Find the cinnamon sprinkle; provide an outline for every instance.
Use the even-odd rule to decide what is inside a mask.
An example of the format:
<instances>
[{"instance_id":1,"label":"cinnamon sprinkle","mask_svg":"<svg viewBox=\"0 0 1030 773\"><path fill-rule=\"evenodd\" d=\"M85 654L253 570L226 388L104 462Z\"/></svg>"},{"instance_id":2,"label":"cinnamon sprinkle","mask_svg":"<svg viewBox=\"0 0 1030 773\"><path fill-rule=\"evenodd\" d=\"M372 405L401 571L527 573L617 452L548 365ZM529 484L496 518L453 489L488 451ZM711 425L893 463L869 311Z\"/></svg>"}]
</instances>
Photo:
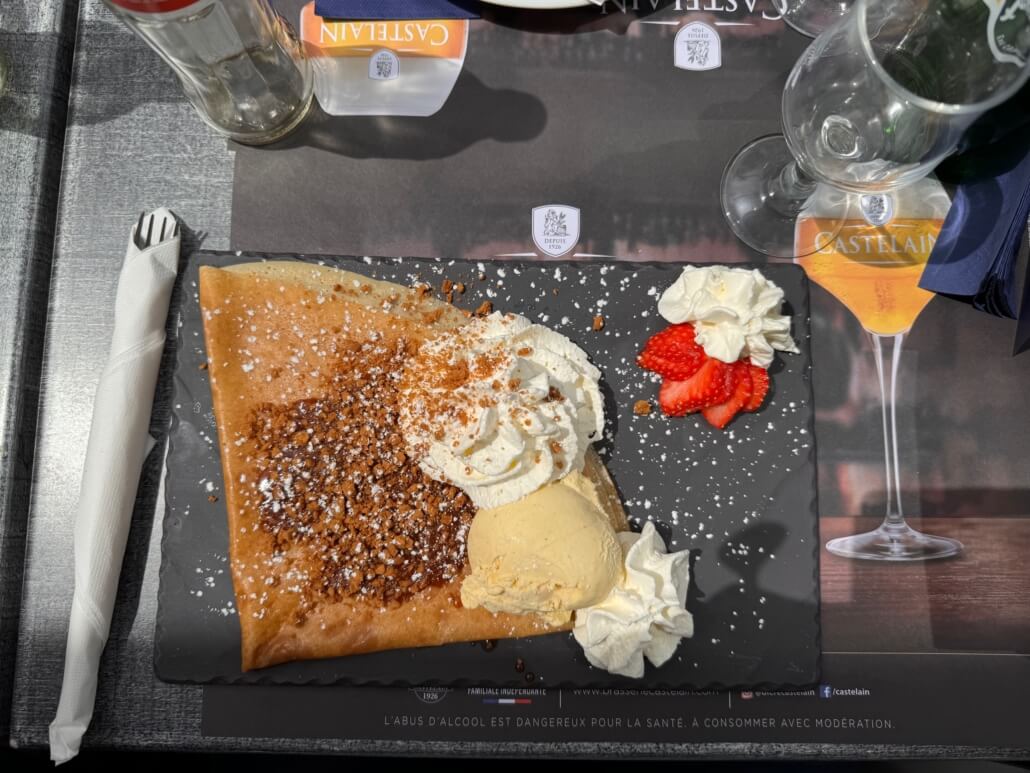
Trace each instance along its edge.
<instances>
[{"instance_id":1,"label":"cinnamon sprinkle","mask_svg":"<svg viewBox=\"0 0 1030 773\"><path fill-rule=\"evenodd\" d=\"M521 385L520 379L506 377L514 358L502 345L476 351L481 342L477 334L465 328L440 337L423 346L405 369L399 380L398 388L403 398L400 420L409 443L408 452L417 460L424 459L433 440L440 443L445 438L452 448L458 449L463 441L445 428L456 428L464 438L479 423L482 409L494 408L502 400L504 391L516 391ZM480 394L471 397L466 389L476 383L488 386L496 396Z\"/></svg>"}]
</instances>

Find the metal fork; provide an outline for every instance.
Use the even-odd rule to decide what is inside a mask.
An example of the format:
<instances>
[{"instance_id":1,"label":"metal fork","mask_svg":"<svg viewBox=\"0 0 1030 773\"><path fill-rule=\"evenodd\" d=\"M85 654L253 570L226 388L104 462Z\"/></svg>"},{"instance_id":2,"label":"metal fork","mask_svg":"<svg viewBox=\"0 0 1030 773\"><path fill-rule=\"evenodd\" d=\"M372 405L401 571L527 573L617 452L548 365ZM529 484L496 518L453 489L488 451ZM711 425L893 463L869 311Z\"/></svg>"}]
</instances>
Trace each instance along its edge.
<instances>
[{"instance_id":1,"label":"metal fork","mask_svg":"<svg viewBox=\"0 0 1030 773\"><path fill-rule=\"evenodd\" d=\"M144 239L144 222L147 218L146 212L141 212L133 235L134 243L138 249L143 250L160 243L164 241L167 224L167 220L162 217L160 231L156 241L153 240L155 220L155 214L150 214ZM179 224L177 219L168 238L175 238L179 233Z\"/></svg>"}]
</instances>

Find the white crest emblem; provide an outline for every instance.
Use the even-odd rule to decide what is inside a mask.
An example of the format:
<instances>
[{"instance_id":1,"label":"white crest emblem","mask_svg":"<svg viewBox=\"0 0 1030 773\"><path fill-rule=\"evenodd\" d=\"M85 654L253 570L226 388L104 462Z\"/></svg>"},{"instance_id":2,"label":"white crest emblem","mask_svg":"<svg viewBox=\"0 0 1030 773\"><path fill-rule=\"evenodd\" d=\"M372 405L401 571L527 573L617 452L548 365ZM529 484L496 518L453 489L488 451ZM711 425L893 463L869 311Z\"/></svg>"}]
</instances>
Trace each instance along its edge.
<instances>
[{"instance_id":1,"label":"white crest emblem","mask_svg":"<svg viewBox=\"0 0 1030 773\"><path fill-rule=\"evenodd\" d=\"M389 80L396 79L399 75L399 57L393 52L386 49L382 49L373 53L369 60L368 78L375 80Z\"/></svg>"},{"instance_id":2,"label":"white crest emblem","mask_svg":"<svg viewBox=\"0 0 1030 773\"><path fill-rule=\"evenodd\" d=\"M884 226L894 218L894 198L888 194L866 194L861 196L859 200L862 213L867 223L875 227Z\"/></svg>"},{"instance_id":3,"label":"white crest emblem","mask_svg":"<svg viewBox=\"0 0 1030 773\"><path fill-rule=\"evenodd\" d=\"M408 689L422 702L428 704L433 704L438 703L444 699L451 692L451 688L435 687L415 687Z\"/></svg>"},{"instance_id":4,"label":"white crest emblem","mask_svg":"<svg viewBox=\"0 0 1030 773\"><path fill-rule=\"evenodd\" d=\"M694 71L703 71L719 68L721 64L721 40L717 29L703 22L695 21L683 26L675 36L674 45L674 63L677 68Z\"/></svg>"},{"instance_id":5,"label":"white crest emblem","mask_svg":"<svg viewBox=\"0 0 1030 773\"><path fill-rule=\"evenodd\" d=\"M564 205L545 205L532 209L532 234L535 245L548 256L558 257L568 252L579 242L580 232L580 209Z\"/></svg>"}]
</instances>

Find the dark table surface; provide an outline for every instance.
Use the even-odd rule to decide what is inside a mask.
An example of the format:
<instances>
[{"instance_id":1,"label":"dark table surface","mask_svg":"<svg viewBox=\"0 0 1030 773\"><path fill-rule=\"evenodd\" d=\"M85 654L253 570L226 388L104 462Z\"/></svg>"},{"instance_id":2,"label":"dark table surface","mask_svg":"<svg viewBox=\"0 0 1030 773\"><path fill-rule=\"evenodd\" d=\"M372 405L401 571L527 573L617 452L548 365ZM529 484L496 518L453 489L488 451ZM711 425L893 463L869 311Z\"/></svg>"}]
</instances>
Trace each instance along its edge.
<instances>
[{"instance_id":1,"label":"dark table surface","mask_svg":"<svg viewBox=\"0 0 1030 773\"><path fill-rule=\"evenodd\" d=\"M6 82L0 88L0 170L4 171L0 191L0 420L0 740L7 737L21 583L41 357L69 83L78 0L41 0L33 3L5 3L0 13L0 69L6 69Z\"/></svg>"},{"instance_id":2,"label":"dark table surface","mask_svg":"<svg viewBox=\"0 0 1030 773\"><path fill-rule=\"evenodd\" d=\"M170 71L98 3L81 7L43 359L38 438L31 496L11 735L17 747L44 746L59 692L72 583L72 520L96 387L112 327L112 299L130 225L140 210L166 204L200 232L193 241L212 249L251 247L316 252L470 254L526 251L522 220L503 220L512 229L490 241L490 231L504 211L470 222L463 235L448 210L433 210L430 217L448 218L434 234L389 222L389 209L370 207L357 218L345 218L348 187L404 178L402 147L372 139L375 127L409 132L417 123L370 119L336 126L341 145L303 147L303 140L277 149L235 152L205 126L185 102ZM1010 359L1011 325L937 299L921 318L902 374L930 380L953 416L997 441L996 457L942 435L937 421L908 400L899 419L902 439L919 448L907 473L924 485L911 512L947 509L954 489L1012 489L1004 501L978 514L986 499L975 499L969 519L951 519L939 529L1000 553L1008 563L962 564L967 570L906 566L904 578L824 557L826 670L840 684L870 684L875 695L892 696L908 669L891 647L949 651L923 665L917 687L905 687L897 702L898 717L932 715L954 668L975 679L1000 662L1015 666L1000 689L996 671L980 678L981 691L954 711L994 699L1013 700L1030 684L1024 621L1007 596L963 596L975 566L985 568L987 580L1025 594L1029 583L1016 558L1027 520L1010 532L1001 522L979 523L976 516L1029 513L1025 481L1017 486L1028 455L1025 440L1004 432L1005 418L985 420L967 407L980 382L956 372L955 358L976 355L1002 386L995 399L1018 402L1029 361ZM224 719L240 707L240 688L167 685L155 679L152 665L163 499L161 460L154 458L145 473L129 543L111 637L101 665L96 715L86 739L87 747L135 749L473 753L581 753L743 756L841 756L1019 754L1012 728L971 726L942 740L930 732L899 733L864 742L821 742L803 733L761 743L719 733L667 743L608 743L581 737L573 742L424 739L330 723L320 737L277 738L275 723L248 738L226 731ZM641 223L631 238L606 236L615 254L631 257L740 259L747 256L712 213L710 183L678 178L663 159L704 151L705 139L727 126L729 147L777 127L777 94L787 73L784 68L734 87L721 101L754 108L769 101L769 116L720 123L719 98L696 134L656 151L663 136L677 139L684 125L648 122L644 151L630 147L620 163L626 184L613 223ZM825 514L876 512L876 485L864 483L882 472L876 409L868 388L868 343L858 324L817 287L812 323L823 348L815 353L817 408L823 420L819 433L821 507ZM550 118L523 137L470 136L446 113L438 120L431 157L418 162L445 173L461 160L488 164L493 156L517 178L525 144L539 138L555 163L582 138L556 137L557 118L587 114L579 101L574 106L546 103ZM242 700L281 708L314 700L362 702L354 692L273 692L254 687ZM986 624L980 604L1002 603L1013 634L967 649L961 631ZM308 229L275 201L303 190L305 169L324 175L308 195L326 227ZM469 68L465 89L503 93L506 82L531 88L520 73ZM618 170L585 166L577 177L552 170L553 179L609 184ZM797 56L806 41L778 30L777 56ZM847 519L822 519L823 537L846 532L859 525ZM569 64L565 44L553 46L557 65L537 62L540 75ZM877 639L880 613L910 622ZM744 714L770 704L743 704L731 695L716 698ZM511 204L522 219L525 203L543 203L536 189ZM677 233L695 233L698 218L706 224L701 238L685 248ZM520 33L506 27L495 32L504 46ZM701 164L716 181L723 158ZM370 707L393 700L377 691L367 694ZM457 694L445 704L444 713L471 701ZM672 185L684 194L671 203L659 191ZM941 708L941 723L959 722L959 715ZM568 78L584 86L583 64ZM647 220L647 208L662 209L660 221ZM411 695L410 712L426 708ZM458 176L456 186L476 181ZM1025 421L1025 410L1008 421ZM855 485L837 485L850 475Z\"/></svg>"}]
</instances>

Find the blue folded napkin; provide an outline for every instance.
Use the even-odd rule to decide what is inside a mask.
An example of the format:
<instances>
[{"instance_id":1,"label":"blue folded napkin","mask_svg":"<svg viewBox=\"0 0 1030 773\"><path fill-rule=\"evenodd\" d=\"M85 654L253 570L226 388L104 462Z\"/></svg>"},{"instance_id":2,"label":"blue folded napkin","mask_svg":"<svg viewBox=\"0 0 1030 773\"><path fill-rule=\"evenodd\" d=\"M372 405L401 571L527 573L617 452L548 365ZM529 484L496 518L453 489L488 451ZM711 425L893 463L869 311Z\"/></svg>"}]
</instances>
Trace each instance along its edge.
<instances>
[{"instance_id":1,"label":"blue folded napkin","mask_svg":"<svg viewBox=\"0 0 1030 773\"><path fill-rule=\"evenodd\" d=\"M924 289L966 299L977 308L999 316L1015 318L1017 311L1018 278L1014 271L1019 248L1026 237L1030 212L1030 152L1024 150L1022 158L1010 169L997 176L961 184L956 189L951 206L920 283Z\"/></svg>"},{"instance_id":2,"label":"blue folded napkin","mask_svg":"<svg viewBox=\"0 0 1030 773\"><path fill-rule=\"evenodd\" d=\"M919 284L925 289L969 302L976 308L995 315L1013 318L1030 313L1017 296L1021 278L1016 270L1019 251L1026 238L1030 211L1030 123L1030 90L1028 86L1006 104L986 115L970 129L958 154L938 168L938 176L944 184L954 184L953 202Z\"/></svg>"},{"instance_id":3,"label":"blue folded napkin","mask_svg":"<svg viewBox=\"0 0 1030 773\"><path fill-rule=\"evenodd\" d=\"M479 17L478 0L316 0L315 8L316 14L324 18L366 20L389 19L467 19Z\"/></svg>"}]
</instances>

